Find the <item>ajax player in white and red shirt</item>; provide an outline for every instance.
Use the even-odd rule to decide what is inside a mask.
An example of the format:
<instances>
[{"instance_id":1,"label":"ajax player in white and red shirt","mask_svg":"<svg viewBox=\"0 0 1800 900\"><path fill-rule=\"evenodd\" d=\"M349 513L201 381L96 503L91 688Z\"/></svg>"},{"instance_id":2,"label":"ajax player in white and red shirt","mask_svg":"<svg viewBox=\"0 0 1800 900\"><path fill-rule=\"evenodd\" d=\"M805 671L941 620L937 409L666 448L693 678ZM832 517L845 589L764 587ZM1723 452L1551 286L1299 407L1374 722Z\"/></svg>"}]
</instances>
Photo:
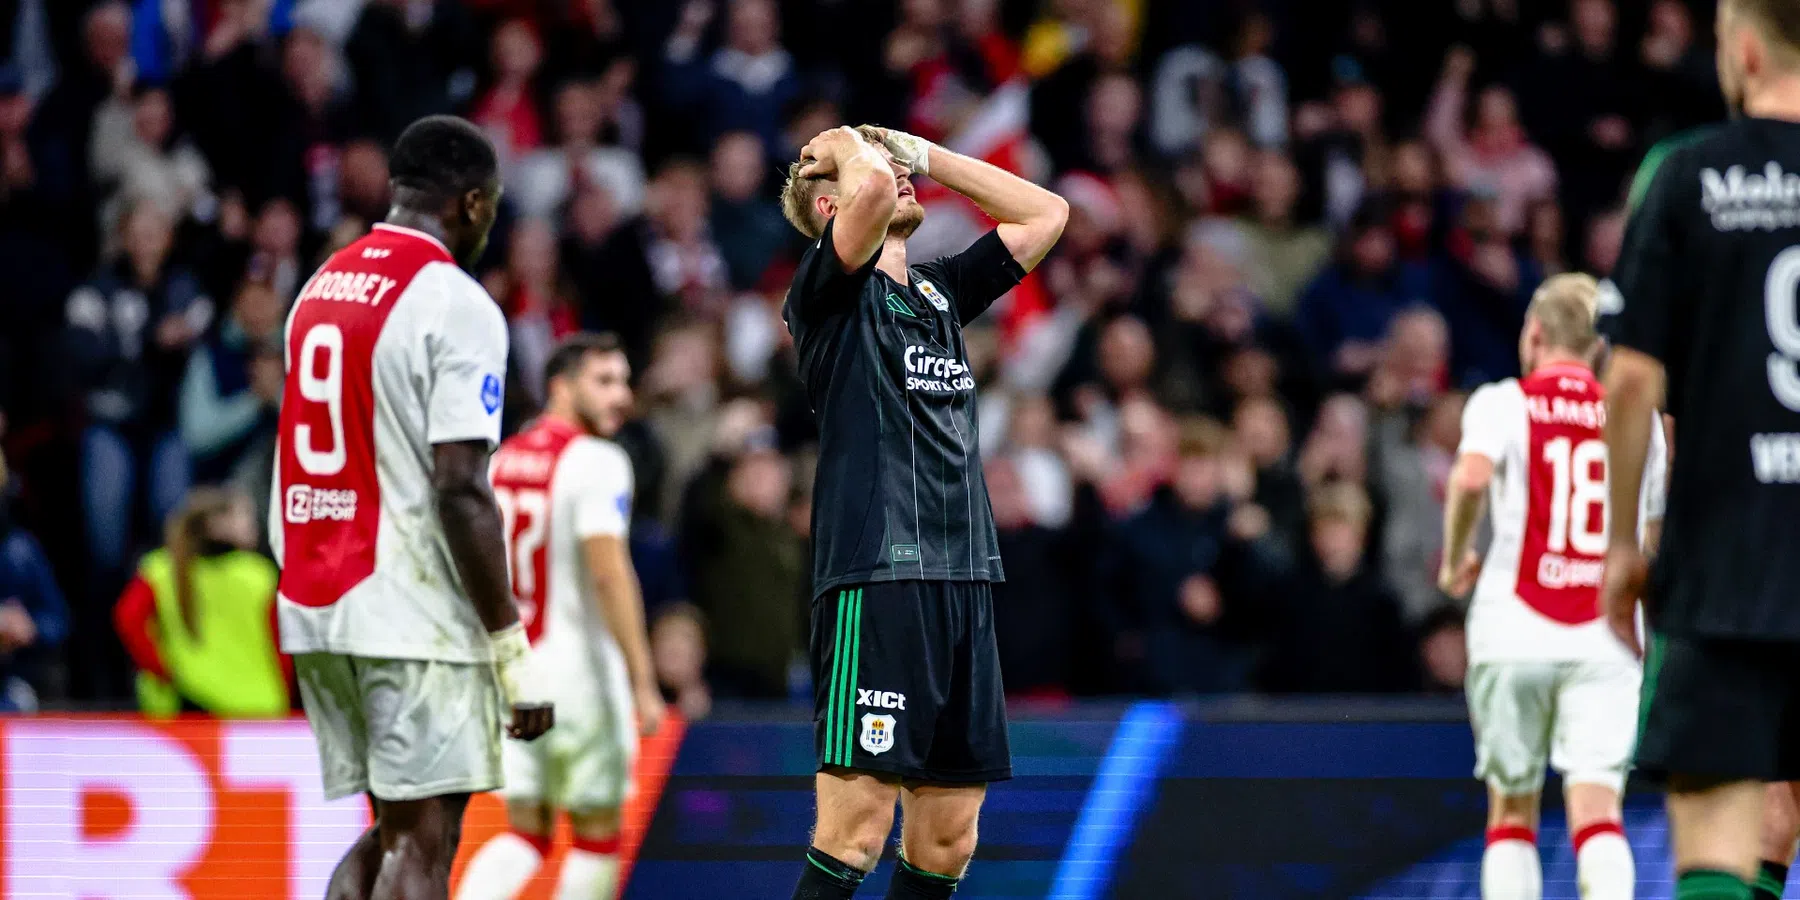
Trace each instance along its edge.
<instances>
[{"instance_id":1,"label":"ajax player in white and red shirt","mask_svg":"<svg viewBox=\"0 0 1800 900\"><path fill-rule=\"evenodd\" d=\"M1535 900L1543 889L1535 833L1546 763L1562 774L1582 896L1588 900L1627 900L1633 896L1634 862L1621 828L1620 796L1635 741L1641 669L1636 657L1612 635L1597 606L1607 544L1607 494L1603 391L1590 366L1600 343L1595 330L1595 281L1572 273L1547 280L1533 298L1519 343L1524 377L1484 386L1470 397L1464 413L1462 438L1446 501L1444 559L1439 586L1456 597L1474 590L1467 623L1469 662L1466 691L1476 741L1477 773L1489 786L1490 806L1481 896ZM1484 492L1491 501L1492 540L1484 561L1471 550ZM1661 476L1646 478L1644 521L1661 518ZM1666 459L1658 428L1649 458Z\"/></svg>"},{"instance_id":2,"label":"ajax player in white and red shirt","mask_svg":"<svg viewBox=\"0 0 1800 900\"><path fill-rule=\"evenodd\" d=\"M555 896L563 900L611 900L617 889L620 808L628 791L639 736L656 731L664 709L650 660L640 588L630 559L628 536L633 486L632 466L624 451L608 439L623 425L632 405L629 362L615 337L589 334L571 337L553 351L546 366L547 404L541 417L502 445L491 466L494 494L505 517L513 591L540 667L548 676L558 716L556 730L535 744L508 744L503 755L510 830L485 843L463 875L457 900L511 900L534 875L547 852L558 812L569 815L575 844L563 860Z\"/></svg>"},{"instance_id":3,"label":"ajax player in white and red shirt","mask_svg":"<svg viewBox=\"0 0 1800 900\"><path fill-rule=\"evenodd\" d=\"M371 897L379 881L385 896L445 897L463 809L470 794L501 786L501 731L529 741L549 729L554 715L508 588L502 522L486 479L488 455L497 443L507 342L506 323L494 302L464 270L484 249L500 191L493 148L475 127L460 119L429 116L402 133L391 158L393 201L386 223L331 257L303 288L286 324L286 371L271 509L271 541L282 570L278 606L282 650L293 655L303 705L318 741L326 796L371 795L376 824L353 846L332 877L331 897Z\"/></svg>"}]
</instances>

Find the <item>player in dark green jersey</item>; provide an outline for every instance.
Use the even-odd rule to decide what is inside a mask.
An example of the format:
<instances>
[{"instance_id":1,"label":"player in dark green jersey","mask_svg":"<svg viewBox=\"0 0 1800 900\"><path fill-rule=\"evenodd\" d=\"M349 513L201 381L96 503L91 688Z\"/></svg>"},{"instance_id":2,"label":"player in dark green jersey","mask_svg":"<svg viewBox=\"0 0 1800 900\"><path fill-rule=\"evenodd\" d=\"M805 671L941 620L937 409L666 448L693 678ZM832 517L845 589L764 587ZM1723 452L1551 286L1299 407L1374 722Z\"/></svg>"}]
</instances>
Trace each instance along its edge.
<instances>
[{"instance_id":1,"label":"player in dark green jersey","mask_svg":"<svg viewBox=\"0 0 1800 900\"><path fill-rule=\"evenodd\" d=\"M1633 211L1612 294L1617 349L1607 377L1609 473L1614 500L1636 490L1644 468L1643 439L1653 405L1664 404L1689 437L1677 445L1661 554L1652 569L1630 536L1636 517L1616 507L1603 596L1615 633L1634 646L1633 610L1646 589L1656 603L1638 762L1645 774L1667 783L1678 900L1735 900L1778 896L1793 849L1792 792L1782 783L1800 777L1800 732L1790 722L1800 695L1800 617L1790 598L1800 582L1800 560L1784 552L1800 535L1791 512L1800 495L1800 470L1782 464L1783 441L1800 442L1800 391L1791 389L1790 353L1800 211L1789 173L1800 169L1800 12L1791 0L1720 0L1718 67L1726 99L1745 115L1705 133L1683 135L1656 150L1632 188Z\"/></svg>"},{"instance_id":2,"label":"player in dark green jersey","mask_svg":"<svg viewBox=\"0 0 1800 900\"><path fill-rule=\"evenodd\" d=\"M1789 868L1800 846L1800 783L1780 782L1767 785L1762 831L1762 857L1756 883L1753 887L1755 900L1779 900L1783 895ZM1709 125L1684 130L1661 140L1647 151L1630 185L1627 202L1628 215L1640 206L1662 163L1675 151L1704 140L1718 127ZM1640 734L1654 694L1656 681L1666 650L1666 639L1652 629L1645 650L1645 672L1639 722ZM1656 546L1654 540L1646 540L1646 552L1654 553Z\"/></svg>"},{"instance_id":3,"label":"player in dark green jersey","mask_svg":"<svg viewBox=\"0 0 1800 900\"><path fill-rule=\"evenodd\" d=\"M1042 260L1060 235L1069 207L1060 197L1010 173L903 133L868 126L825 131L804 147L783 191L783 214L813 242L801 258L783 310L821 436L813 506L812 668L814 672L817 822L794 900L846 900L883 855L898 800L904 811L899 860L887 898L949 898L975 849L977 819L987 783L1008 779L1012 773L989 585L1004 578L980 457L976 389L962 330ZM925 217L910 181L916 172L969 199L998 223L961 253L914 264L905 242Z\"/></svg>"}]
</instances>

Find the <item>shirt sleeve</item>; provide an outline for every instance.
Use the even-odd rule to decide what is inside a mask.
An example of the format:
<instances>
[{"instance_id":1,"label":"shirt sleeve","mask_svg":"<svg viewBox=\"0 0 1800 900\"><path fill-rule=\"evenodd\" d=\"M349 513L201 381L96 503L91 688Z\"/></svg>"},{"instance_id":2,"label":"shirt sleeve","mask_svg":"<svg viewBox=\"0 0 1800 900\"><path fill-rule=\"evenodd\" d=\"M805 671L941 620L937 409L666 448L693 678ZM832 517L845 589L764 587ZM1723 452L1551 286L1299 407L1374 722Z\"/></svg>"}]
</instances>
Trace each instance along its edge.
<instances>
[{"instance_id":1,"label":"shirt sleeve","mask_svg":"<svg viewBox=\"0 0 1800 900\"><path fill-rule=\"evenodd\" d=\"M598 536L624 537L628 534L633 498L633 473L629 458L618 446L596 440L581 442L570 448L574 455L563 463L576 465L572 471L578 473L573 500L573 526L577 538L582 539Z\"/></svg>"},{"instance_id":2,"label":"shirt sleeve","mask_svg":"<svg viewBox=\"0 0 1800 900\"><path fill-rule=\"evenodd\" d=\"M1607 330L1615 344L1632 348L1667 363L1673 338L1681 332L1677 322L1680 285L1676 265L1682 254L1677 228L1680 210L1697 208L1697 204L1683 205L1680 196L1684 181L1680 150L1673 157L1660 166L1638 209L1630 218L1612 282L1617 294L1602 298L1615 314Z\"/></svg>"},{"instance_id":3,"label":"shirt sleeve","mask_svg":"<svg viewBox=\"0 0 1800 900\"><path fill-rule=\"evenodd\" d=\"M827 220L822 236L803 253L789 291L788 305L795 319L802 323L811 324L852 309L862 287L871 276L880 257L879 249L857 270L845 272L833 245L835 218Z\"/></svg>"},{"instance_id":4,"label":"shirt sleeve","mask_svg":"<svg viewBox=\"0 0 1800 900\"><path fill-rule=\"evenodd\" d=\"M1025 269L1012 257L995 228L977 240L961 253L934 260L918 267L928 279L940 281L938 286L948 291L961 323L966 324L979 317L998 299L1018 284L1026 275Z\"/></svg>"},{"instance_id":5,"label":"shirt sleeve","mask_svg":"<svg viewBox=\"0 0 1800 900\"><path fill-rule=\"evenodd\" d=\"M490 450L499 444L509 334L503 314L477 282L445 262L421 272L418 278L433 278L433 282L423 286L443 294L433 298L441 311L437 326L425 335L425 364L428 369L427 441L432 444L485 440Z\"/></svg>"},{"instance_id":6,"label":"shirt sleeve","mask_svg":"<svg viewBox=\"0 0 1800 900\"><path fill-rule=\"evenodd\" d=\"M1462 422L1462 435L1457 454L1473 453L1481 455L1496 463L1503 459L1509 436L1508 424L1518 417L1510 415L1503 385L1489 385L1481 388L1471 395L1465 406Z\"/></svg>"}]
</instances>

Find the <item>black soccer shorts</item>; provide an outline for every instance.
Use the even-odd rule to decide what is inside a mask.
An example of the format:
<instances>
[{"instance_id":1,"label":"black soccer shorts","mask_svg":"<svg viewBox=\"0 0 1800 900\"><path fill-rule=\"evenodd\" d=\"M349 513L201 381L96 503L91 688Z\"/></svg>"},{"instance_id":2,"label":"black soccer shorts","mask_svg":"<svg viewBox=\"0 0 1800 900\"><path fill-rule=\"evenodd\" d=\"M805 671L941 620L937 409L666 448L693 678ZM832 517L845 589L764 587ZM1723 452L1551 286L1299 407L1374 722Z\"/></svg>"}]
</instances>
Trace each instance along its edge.
<instances>
[{"instance_id":1,"label":"black soccer shorts","mask_svg":"<svg viewBox=\"0 0 1800 900\"><path fill-rule=\"evenodd\" d=\"M918 782L976 784L1010 779L1012 769L989 583L912 580L874 583L827 592L813 601L810 649L815 691L815 741L820 769L840 768L887 773Z\"/></svg>"},{"instance_id":2,"label":"black soccer shorts","mask_svg":"<svg viewBox=\"0 0 1800 900\"><path fill-rule=\"evenodd\" d=\"M1637 766L1647 776L1664 784L1672 774L1707 782L1800 780L1800 643L1670 636L1663 640L1661 664L1648 672L1653 681L1645 685L1648 705L1638 749Z\"/></svg>"}]
</instances>

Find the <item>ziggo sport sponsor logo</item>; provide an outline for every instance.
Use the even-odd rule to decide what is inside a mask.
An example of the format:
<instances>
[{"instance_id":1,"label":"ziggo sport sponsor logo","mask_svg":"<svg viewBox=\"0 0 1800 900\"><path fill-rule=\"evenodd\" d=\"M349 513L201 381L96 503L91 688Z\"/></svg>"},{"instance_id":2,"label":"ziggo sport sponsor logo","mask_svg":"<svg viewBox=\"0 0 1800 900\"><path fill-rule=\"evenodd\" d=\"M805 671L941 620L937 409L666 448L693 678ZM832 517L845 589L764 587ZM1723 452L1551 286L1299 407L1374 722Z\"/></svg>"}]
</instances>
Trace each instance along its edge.
<instances>
[{"instance_id":1,"label":"ziggo sport sponsor logo","mask_svg":"<svg viewBox=\"0 0 1800 900\"><path fill-rule=\"evenodd\" d=\"M284 498L284 517L289 524L306 524L312 521L326 520L333 521L349 521L355 518L359 495L352 489L330 489L301 484L288 486Z\"/></svg>"},{"instance_id":2,"label":"ziggo sport sponsor logo","mask_svg":"<svg viewBox=\"0 0 1800 900\"><path fill-rule=\"evenodd\" d=\"M936 354L929 349L918 345L908 345L904 354L904 363L907 374L906 387L908 391L938 392L943 393L973 390L975 386L969 367L956 359Z\"/></svg>"}]
</instances>

